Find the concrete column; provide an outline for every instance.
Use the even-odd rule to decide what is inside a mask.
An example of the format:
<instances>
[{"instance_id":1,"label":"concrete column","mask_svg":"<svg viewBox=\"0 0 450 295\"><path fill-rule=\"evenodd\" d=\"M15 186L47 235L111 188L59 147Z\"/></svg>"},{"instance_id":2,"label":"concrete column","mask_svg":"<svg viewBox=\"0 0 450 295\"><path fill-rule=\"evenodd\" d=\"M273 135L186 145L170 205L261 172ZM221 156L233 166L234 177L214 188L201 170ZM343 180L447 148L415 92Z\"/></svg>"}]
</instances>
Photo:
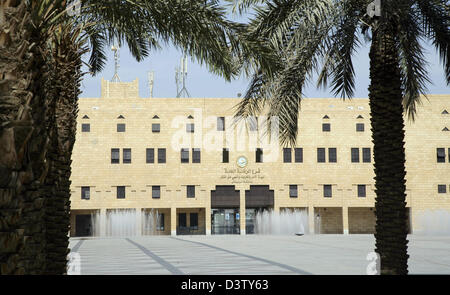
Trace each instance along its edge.
<instances>
[{"instance_id":1,"label":"concrete column","mask_svg":"<svg viewBox=\"0 0 450 295\"><path fill-rule=\"evenodd\" d=\"M100 227L100 231L99 235L102 237L106 236L107 221L106 214L106 209L104 208L102 209L100 209L100 219L99 223Z\"/></svg>"},{"instance_id":2,"label":"concrete column","mask_svg":"<svg viewBox=\"0 0 450 295\"><path fill-rule=\"evenodd\" d=\"M240 207L239 211L240 217L240 233L241 235L245 235L246 233L246 217L245 198L245 189L241 188L240 189Z\"/></svg>"},{"instance_id":3,"label":"concrete column","mask_svg":"<svg viewBox=\"0 0 450 295\"><path fill-rule=\"evenodd\" d=\"M349 229L348 212L348 207L346 206L342 208L343 220L343 233L346 235L350 234L349 233Z\"/></svg>"},{"instance_id":4,"label":"concrete column","mask_svg":"<svg viewBox=\"0 0 450 295\"><path fill-rule=\"evenodd\" d=\"M142 208L135 208L136 212L136 235L138 235L138 236L142 235Z\"/></svg>"},{"instance_id":5,"label":"concrete column","mask_svg":"<svg viewBox=\"0 0 450 295\"><path fill-rule=\"evenodd\" d=\"M205 211L205 223L206 235L211 235L211 209L210 202L208 202L207 203L207 204L210 204L206 206Z\"/></svg>"},{"instance_id":6,"label":"concrete column","mask_svg":"<svg viewBox=\"0 0 450 295\"><path fill-rule=\"evenodd\" d=\"M171 207L170 213L170 217L171 223L170 221L171 234L172 236L176 236L176 228L177 222L176 224L177 218L176 211L176 207Z\"/></svg>"},{"instance_id":7,"label":"concrete column","mask_svg":"<svg viewBox=\"0 0 450 295\"><path fill-rule=\"evenodd\" d=\"M315 232L315 223L314 208L313 206L309 206L308 209L308 214L309 232L310 234L314 234Z\"/></svg>"}]
</instances>

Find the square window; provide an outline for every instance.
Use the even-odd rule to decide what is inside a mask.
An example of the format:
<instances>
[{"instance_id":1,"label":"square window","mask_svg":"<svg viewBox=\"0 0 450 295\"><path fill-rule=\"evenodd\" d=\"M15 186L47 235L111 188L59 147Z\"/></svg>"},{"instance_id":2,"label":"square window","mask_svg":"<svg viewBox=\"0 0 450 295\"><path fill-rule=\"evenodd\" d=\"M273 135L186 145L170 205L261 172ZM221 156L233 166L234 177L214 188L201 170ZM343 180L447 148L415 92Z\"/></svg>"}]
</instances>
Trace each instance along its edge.
<instances>
[{"instance_id":1,"label":"square window","mask_svg":"<svg viewBox=\"0 0 450 295\"><path fill-rule=\"evenodd\" d=\"M158 163L166 163L166 149L164 148L158 148Z\"/></svg>"},{"instance_id":2,"label":"square window","mask_svg":"<svg viewBox=\"0 0 450 295\"><path fill-rule=\"evenodd\" d=\"M187 188L187 198L195 198L195 186L191 185L188 185Z\"/></svg>"},{"instance_id":3,"label":"square window","mask_svg":"<svg viewBox=\"0 0 450 295\"><path fill-rule=\"evenodd\" d=\"M111 150L111 162L112 164L116 164L120 163L120 149L114 148L112 149Z\"/></svg>"},{"instance_id":4,"label":"square window","mask_svg":"<svg viewBox=\"0 0 450 295\"><path fill-rule=\"evenodd\" d=\"M371 161L371 148L363 148L363 162L366 163L370 163Z\"/></svg>"},{"instance_id":5,"label":"square window","mask_svg":"<svg viewBox=\"0 0 450 295\"><path fill-rule=\"evenodd\" d=\"M364 123L357 123L356 126L356 131L359 132L364 132Z\"/></svg>"},{"instance_id":6,"label":"square window","mask_svg":"<svg viewBox=\"0 0 450 295\"><path fill-rule=\"evenodd\" d=\"M296 185L290 185L289 188L289 196L292 198L297 198L298 196L298 186Z\"/></svg>"},{"instance_id":7,"label":"square window","mask_svg":"<svg viewBox=\"0 0 450 295\"><path fill-rule=\"evenodd\" d=\"M227 148L223 148L222 155L222 162L225 163L229 163L229 149Z\"/></svg>"},{"instance_id":8,"label":"square window","mask_svg":"<svg viewBox=\"0 0 450 295\"><path fill-rule=\"evenodd\" d=\"M125 130L126 128L124 123L120 123L118 124L117 125L117 132L125 132Z\"/></svg>"},{"instance_id":9,"label":"square window","mask_svg":"<svg viewBox=\"0 0 450 295\"><path fill-rule=\"evenodd\" d=\"M89 200L90 198L90 187L81 187L81 199Z\"/></svg>"},{"instance_id":10,"label":"square window","mask_svg":"<svg viewBox=\"0 0 450 295\"><path fill-rule=\"evenodd\" d=\"M161 192L160 187L161 186L152 186L152 198L157 199L159 199L161 195L160 192Z\"/></svg>"},{"instance_id":11,"label":"square window","mask_svg":"<svg viewBox=\"0 0 450 295\"><path fill-rule=\"evenodd\" d=\"M351 148L351 162L354 163L359 163L360 159L359 161L359 148Z\"/></svg>"},{"instance_id":12,"label":"square window","mask_svg":"<svg viewBox=\"0 0 450 295\"><path fill-rule=\"evenodd\" d=\"M332 196L332 185L325 185L323 186L324 192L324 197L331 198Z\"/></svg>"},{"instance_id":13,"label":"square window","mask_svg":"<svg viewBox=\"0 0 450 295\"><path fill-rule=\"evenodd\" d=\"M437 162L440 163L444 163L445 161L446 156L445 153L445 149L443 148L437 148Z\"/></svg>"},{"instance_id":14,"label":"square window","mask_svg":"<svg viewBox=\"0 0 450 295\"><path fill-rule=\"evenodd\" d=\"M201 161L201 153L200 148L193 148L192 151L192 163L200 163Z\"/></svg>"},{"instance_id":15,"label":"square window","mask_svg":"<svg viewBox=\"0 0 450 295\"><path fill-rule=\"evenodd\" d=\"M366 185L358 185L358 197L366 197Z\"/></svg>"},{"instance_id":16,"label":"square window","mask_svg":"<svg viewBox=\"0 0 450 295\"><path fill-rule=\"evenodd\" d=\"M159 133L160 131L160 124L158 123L153 123L152 126L152 132L155 133Z\"/></svg>"},{"instance_id":17,"label":"square window","mask_svg":"<svg viewBox=\"0 0 450 295\"><path fill-rule=\"evenodd\" d=\"M303 149L301 148L295 148L295 161L296 163L300 163L303 162Z\"/></svg>"},{"instance_id":18,"label":"square window","mask_svg":"<svg viewBox=\"0 0 450 295\"><path fill-rule=\"evenodd\" d=\"M189 163L189 149L185 148L182 148L181 151L181 163Z\"/></svg>"},{"instance_id":19,"label":"square window","mask_svg":"<svg viewBox=\"0 0 450 295\"><path fill-rule=\"evenodd\" d=\"M123 149L123 162L124 164L129 163L131 163L131 149L127 148L128 149Z\"/></svg>"},{"instance_id":20,"label":"square window","mask_svg":"<svg viewBox=\"0 0 450 295\"><path fill-rule=\"evenodd\" d=\"M444 193L448 192L446 190L446 186L445 184L443 185L438 185L438 193Z\"/></svg>"},{"instance_id":21,"label":"square window","mask_svg":"<svg viewBox=\"0 0 450 295\"><path fill-rule=\"evenodd\" d=\"M336 163L337 161L337 149L335 148L330 148L328 149L329 153L329 162Z\"/></svg>"},{"instance_id":22,"label":"square window","mask_svg":"<svg viewBox=\"0 0 450 295\"><path fill-rule=\"evenodd\" d=\"M90 132L90 124L82 124L82 132Z\"/></svg>"},{"instance_id":23,"label":"square window","mask_svg":"<svg viewBox=\"0 0 450 295\"><path fill-rule=\"evenodd\" d=\"M330 132L331 128L331 127L330 123L323 123L322 126L322 131L325 132Z\"/></svg>"},{"instance_id":24,"label":"square window","mask_svg":"<svg viewBox=\"0 0 450 295\"><path fill-rule=\"evenodd\" d=\"M186 126L186 132L190 133L194 133L194 123L188 123Z\"/></svg>"},{"instance_id":25,"label":"square window","mask_svg":"<svg viewBox=\"0 0 450 295\"><path fill-rule=\"evenodd\" d=\"M154 148L147 148L146 151L146 163L153 163L155 162L154 155Z\"/></svg>"},{"instance_id":26,"label":"square window","mask_svg":"<svg viewBox=\"0 0 450 295\"><path fill-rule=\"evenodd\" d=\"M117 186L117 199L125 199L125 186Z\"/></svg>"},{"instance_id":27,"label":"square window","mask_svg":"<svg viewBox=\"0 0 450 295\"><path fill-rule=\"evenodd\" d=\"M225 129L225 117L218 117L217 120L217 131L224 131Z\"/></svg>"},{"instance_id":28,"label":"square window","mask_svg":"<svg viewBox=\"0 0 450 295\"><path fill-rule=\"evenodd\" d=\"M320 163L325 163L325 148L317 148L317 162Z\"/></svg>"},{"instance_id":29,"label":"square window","mask_svg":"<svg viewBox=\"0 0 450 295\"><path fill-rule=\"evenodd\" d=\"M283 159L284 163L291 163L292 161L292 152L291 148L284 148L283 151Z\"/></svg>"},{"instance_id":30,"label":"square window","mask_svg":"<svg viewBox=\"0 0 450 295\"><path fill-rule=\"evenodd\" d=\"M263 161L263 149L261 148L257 148L255 154L256 159L255 162L258 163L262 163Z\"/></svg>"}]
</instances>

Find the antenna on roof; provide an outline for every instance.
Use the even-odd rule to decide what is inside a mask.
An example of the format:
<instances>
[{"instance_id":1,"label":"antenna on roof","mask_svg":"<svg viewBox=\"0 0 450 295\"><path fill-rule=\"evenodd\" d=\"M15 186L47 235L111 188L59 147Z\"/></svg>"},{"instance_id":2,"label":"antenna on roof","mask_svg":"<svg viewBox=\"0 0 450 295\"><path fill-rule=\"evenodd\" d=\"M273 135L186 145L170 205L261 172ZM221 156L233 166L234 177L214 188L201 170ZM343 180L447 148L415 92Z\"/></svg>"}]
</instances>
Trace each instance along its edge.
<instances>
[{"instance_id":1,"label":"antenna on roof","mask_svg":"<svg viewBox=\"0 0 450 295\"><path fill-rule=\"evenodd\" d=\"M117 45L113 45L111 48L111 49L114 53L115 67L115 72L113 77L111 81L114 82L120 82L120 79L118 74L118 70L120 66L119 63L120 58L119 49L120 49Z\"/></svg>"},{"instance_id":2,"label":"antenna on roof","mask_svg":"<svg viewBox=\"0 0 450 295\"><path fill-rule=\"evenodd\" d=\"M153 97L153 93L154 79L154 73L153 71L149 71L148 74L148 85L150 93L150 97Z\"/></svg>"},{"instance_id":3,"label":"antenna on roof","mask_svg":"<svg viewBox=\"0 0 450 295\"><path fill-rule=\"evenodd\" d=\"M183 56L181 59L180 67L176 67L176 73L175 77L177 88L177 98L184 97L190 97L190 95L186 87L187 69L187 57L185 52L184 51ZM181 84L181 90L179 90L180 86L180 82Z\"/></svg>"}]
</instances>

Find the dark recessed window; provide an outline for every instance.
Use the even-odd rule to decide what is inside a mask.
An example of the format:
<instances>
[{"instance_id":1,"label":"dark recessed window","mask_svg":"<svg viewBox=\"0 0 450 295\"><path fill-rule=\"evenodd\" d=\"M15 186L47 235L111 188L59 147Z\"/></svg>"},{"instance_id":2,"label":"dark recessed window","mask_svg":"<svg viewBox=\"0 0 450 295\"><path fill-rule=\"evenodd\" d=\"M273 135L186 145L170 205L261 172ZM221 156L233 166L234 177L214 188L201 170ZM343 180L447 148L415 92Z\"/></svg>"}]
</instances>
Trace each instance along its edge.
<instances>
[{"instance_id":1,"label":"dark recessed window","mask_svg":"<svg viewBox=\"0 0 450 295\"><path fill-rule=\"evenodd\" d=\"M289 196L292 198L297 198L298 196L298 186L296 185L290 185L289 188Z\"/></svg>"},{"instance_id":2,"label":"dark recessed window","mask_svg":"<svg viewBox=\"0 0 450 295\"><path fill-rule=\"evenodd\" d=\"M112 150L111 148L111 162L112 164L116 164L120 163L120 149L113 148Z\"/></svg>"},{"instance_id":3,"label":"dark recessed window","mask_svg":"<svg viewBox=\"0 0 450 295\"><path fill-rule=\"evenodd\" d=\"M186 213L179 213L178 216L178 224L180 228L185 228L187 226L186 217Z\"/></svg>"},{"instance_id":4,"label":"dark recessed window","mask_svg":"<svg viewBox=\"0 0 450 295\"><path fill-rule=\"evenodd\" d=\"M181 151L181 163L189 163L189 149L185 148L182 148Z\"/></svg>"},{"instance_id":5,"label":"dark recessed window","mask_svg":"<svg viewBox=\"0 0 450 295\"><path fill-rule=\"evenodd\" d=\"M195 186L192 185L188 185L187 188L187 197L190 198L195 198Z\"/></svg>"},{"instance_id":6,"label":"dark recessed window","mask_svg":"<svg viewBox=\"0 0 450 295\"><path fill-rule=\"evenodd\" d=\"M158 148L158 163L166 163L166 149L164 148Z\"/></svg>"},{"instance_id":7,"label":"dark recessed window","mask_svg":"<svg viewBox=\"0 0 450 295\"><path fill-rule=\"evenodd\" d=\"M217 120L217 130L220 131L224 131L225 129L225 117L218 117Z\"/></svg>"},{"instance_id":8,"label":"dark recessed window","mask_svg":"<svg viewBox=\"0 0 450 295\"><path fill-rule=\"evenodd\" d=\"M250 117L248 118L249 126L249 130L252 131L257 131L258 129L258 117Z\"/></svg>"},{"instance_id":9,"label":"dark recessed window","mask_svg":"<svg viewBox=\"0 0 450 295\"><path fill-rule=\"evenodd\" d=\"M325 148L317 148L317 162L320 163L325 163Z\"/></svg>"},{"instance_id":10,"label":"dark recessed window","mask_svg":"<svg viewBox=\"0 0 450 295\"><path fill-rule=\"evenodd\" d=\"M190 228L193 230L197 230L198 228L198 213L190 213Z\"/></svg>"},{"instance_id":11,"label":"dark recessed window","mask_svg":"<svg viewBox=\"0 0 450 295\"><path fill-rule=\"evenodd\" d=\"M283 151L283 162L286 163L291 163L292 161L292 149L290 148L284 148Z\"/></svg>"},{"instance_id":12,"label":"dark recessed window","mask_svg":"<svg viewBox=\"0 0 450 295\"><path fill-rule=\"evenodd\" d=\"M324 197L330 197L331 199L332 195L332 185L324 185L323 187Z\"/></svg>"},{"instance_id":13,"label":"dark recessed window","mask_svg":"<svg viewBox=\"0 0 450 295\"><path fill-rule=\"evenodd\" d=\"M356 126L356 131L359 132L364 132L364 123L357 123Z\"/></svg>"},{"instance_id":14,"label":"dark recessed window","mask_svg":"<svg viewBox=\"0 0 450 295\"><path fill-rule=\"evenodd\" d=\"M446 185L438 185L438 193L446 193Z\"/></svg>"},{"instance_id":15,"label":"dark recessed window","mask_svg":"<svg viewBox=\"0 0 450 295\"><path fill-rule=\"evenodd\" d=\"M131 163L131 149L127 148L128 149L123 149L123 161L124 165L126 163Z\"/></svg>"},{"instance_id":16,"label":"dark recessed window","mask_svg":"<svg viewBox=\"0 0 450 295\"><path fill-rule=\"evenodd\" d=\"M121 123L117 124L117 132L125 132L125 124Z\"/></svg>"},{"instance_id":17,"label":"dark recessed window","mask_svg":"<svg viewBox=\"0 0 450 295\"><path fill-rule=\"evenodd\" d=\"M322 126L322 131L325 132L330 132L331 128L331 127L330 123L323 123Z\"/></svg>"},{"instance_id":18,"label":"dark recessed window","mask_svg":"<svg viewBox=\"0 0 450 295\"><path fill-rule=\"evenodd\" d=\"M194 123L190 123L186 124L186 131L189 133L194 133Z\"/></svg>"},{"instance_id":19,"label":"dark recessed window","mask_svg":"<svg viewBox=\"0 0 450 295\"><path fill-rule=\"evenodd\" d=\"M159 199L161 196L161 191L160 186L152 186L152 198Z\"/></svg>"},{"instance_id":20,"label":"dark recessed window","mask_svg":"<svg viewBox=\"0 0 450 295\"><path fill-rule=\"evenodd\" d=\"M337 149L335 148L330 148L328 149L329 155L329 162L336 163L337 161Z\"/></svg>"},{"instance_id":21,"label":"dark recessed window","mask_svg":"<svg viewBox=\"0 0 450 295\"><path fill-rule=\"evenodd\" d=\"M82 124L82 132L90 132L90 124Z\"/></svg>"},{"instance_id":22,"label":"dark recessed window","mask_svg":"<svg viewBox=\"0 0 450 295\"><path fill-rule=\"evenodd\" d=\"M117 199L125 199L125 186L117 186Z\"/></svg>"},{"instance_id":23,"label":"dark recessed window","mask_svg":"<svg viewBox=\"0 0 450 295\"><path fill-rule=\"evenodd\" d=\"M303 162L303 149L301 148L295 148L295 161L296 163L300 163Z\"/></svg>"},{"instance_id":24,"label":"dark recessed window","mask_svg":"<svg viewBox=\"0 0 450 295\"><path fill-rule=\"evenodd\" d=\"M152 126L152 132L155 133L159 133L160 131L160 124L158 123L153 123Z\"/></svg>"},{"instance_id":25,"label":"dark recessed window","mask_svg":"<svg viewBox=\"0 0 450 295\"><path fill-rule=\"evenodd\" d=\"M263 149L261 148L257 148L255 153L256 159L256 161L254 162L258 163L262 163L263 161Z\"/></svg>"},{"instance_id":26,"label":"dark recessed window","mask_svg":"<svg viewBox=\"0 0 450 295\"><path fill-rule=\"evenodd\" d=\"M366 197L366 185L358 185L358 197Z\"/></svg>"},{"instance_id":27,"label":"dark recessed window","mask_svg":"<svg viewBox=\"0 0 450 295\"><path fill-rule=\"evenodd\" d=\"M90 198L90 187L81 187L81 199L89 200Z\"/></svg>"},{"instance_id":28,"label":"dark recessed window","mask_svg":"<svg viewBox=\"0 0 450 295\"><path fill-rule=\"evenodd\" d=\"M351 162L354 163L359 163L360 159L359 161L359 148L351 148Z\"/></svg>"},{"instance_id":29,"label":"dark recessed window","mask_svg":"<svg viewBox=\"0 0 450 295\"><path fill-rule=\"evenodd\" d=\"M164 231L164 213L159 213L157 216L157 222L156 229L159 231Z\"/></svg>"},{"instance_id":30,"label":"dark recessed window","mask_svg":"<svg viewBox=\"0 0 450 295\"><path fill-rule=\"evenodd\" d=\"M192 163L200 163L201 161L201 153L200 148L193 148L192 151Z\"/></svg>"},{"instance_id":31,"label":"dark recessed window","mask_svg":"<svg viewBox=\"0 0 450 295\"><path fill-rule=\"evenodd\" d=\"M225 163L229 163L229 149L227 148L223 148L222 155L222 162Z\"/></svg>"},{"instance_id":32,"label":"dark recessed window","mask_svg":"<svg viewBox=\"0 0 450 295\"><path fill-rule=\"evenodd\" d=\"M371 161L371 148L364 148L362 149L363 155L363 162L366 163L370 163Z\"/></svg>"},{"instance_id":33,"label":"dark recessed window","mask_svg":"<svg viewBox=\"0 0 450 295\"><path fill-rule=\"evenodd\" d=\"M437 148L437 162L440 163L444 163L445 161L445 157L446 157L445 153L445 149L443 148Z\"/></svg>"},{"instance_id":34,"label":"dark recessed window","mask_svg":"<svg viewBox=\"0 0 450 295\"><path fill-rule=\"evenodd\" d=\"M153 163L155 162L154 153L154 148L147 148L146 151L146 163Z\"/></svg>"}]
</instances>

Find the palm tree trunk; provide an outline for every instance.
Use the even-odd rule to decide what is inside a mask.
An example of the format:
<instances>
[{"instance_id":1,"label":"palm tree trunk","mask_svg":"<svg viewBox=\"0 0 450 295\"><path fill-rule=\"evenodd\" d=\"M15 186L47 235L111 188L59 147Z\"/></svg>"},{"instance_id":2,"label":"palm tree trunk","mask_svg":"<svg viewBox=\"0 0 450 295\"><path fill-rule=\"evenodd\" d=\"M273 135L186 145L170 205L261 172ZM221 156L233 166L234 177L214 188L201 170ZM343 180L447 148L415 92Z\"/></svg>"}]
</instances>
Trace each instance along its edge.
<instances>
[{"instance_id":1,"label":"palm tree trunk","mask_svg":"<svg viewBox=\"0 0 450 295\"><path fill-rule=\"evenodd\" d=\"M382 31L374 31L370 53L370 78L369 95L371 114L372 137L374 146L374 161L376 197L375 205L376 217L376 252L380 255L381 269L381 274L407 274L408 270L406 205L405 198L405 177L406 173L405 167L404 129L401 80L397 50L395 44L395 28L392 26Z\"/></svg>"},{"instance_id":2,"label":"palm tree trunk","mask_svg":"<svg viewBox=\"0 0 450 295\"><path fill-rule=\"evenodd\" d=\"M45 240L43 222L44 199L40 195L40 187L46 176L48 166L45 160L48 135L45 127L46 105L45 97L40 94L40 84L43 78L40 72L45 66L39 52L40 38L36 35L30 18L30 8L25 1L1 1L0 14L0 274L40 274L45 267Z\"/></svg>"}]
</instances>

